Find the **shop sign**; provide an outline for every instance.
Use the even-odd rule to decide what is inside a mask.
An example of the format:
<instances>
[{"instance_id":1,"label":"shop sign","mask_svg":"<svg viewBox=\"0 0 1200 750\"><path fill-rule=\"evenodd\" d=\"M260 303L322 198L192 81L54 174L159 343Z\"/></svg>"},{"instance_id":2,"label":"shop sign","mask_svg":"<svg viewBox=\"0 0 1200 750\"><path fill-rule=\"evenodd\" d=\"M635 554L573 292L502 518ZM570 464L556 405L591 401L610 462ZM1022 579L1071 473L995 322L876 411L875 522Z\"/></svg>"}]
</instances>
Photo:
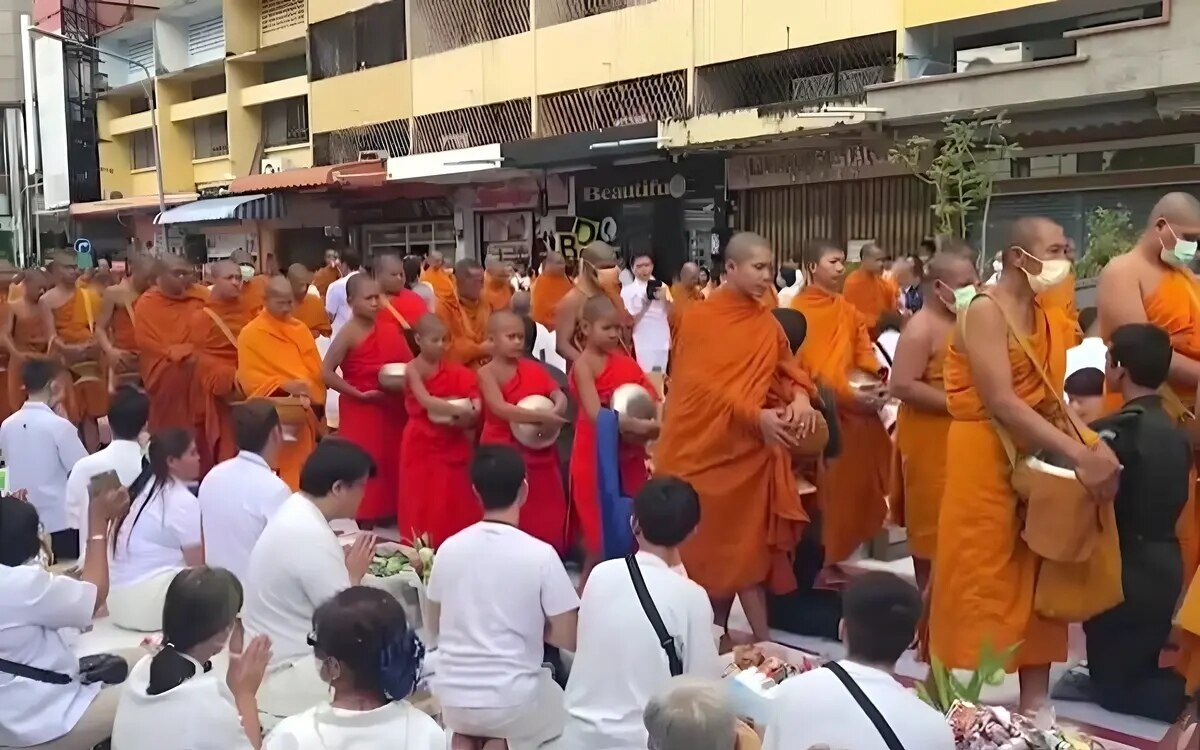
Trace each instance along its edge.
<instances>
[{"instance_id":1,"label":"shop sign","mask_svg":"<svg viewBox=\"0 0 1200 750\"><path fill-rule=\"evenodd\" d=\"M613 186L584 186L579 197L582 202L598 202L665 198L682 199L687 191L687 180L682 174L676 174L667 179L652 178Z\"/></svg>"},{"instance_id":2,"label":"shop sign","mask_svg":"<svg viewBox=\"0 0 1200 750\"><path fill-rule=\"evenodd\" d=\"M761 154L739 155L730 158L727 163L728 187L732 190L741 190L792 185L865 179L909 174L908 168L889 162L886 151L871 145L858 144L839 149L809 149Z\"/></svg>"}]
</instances>

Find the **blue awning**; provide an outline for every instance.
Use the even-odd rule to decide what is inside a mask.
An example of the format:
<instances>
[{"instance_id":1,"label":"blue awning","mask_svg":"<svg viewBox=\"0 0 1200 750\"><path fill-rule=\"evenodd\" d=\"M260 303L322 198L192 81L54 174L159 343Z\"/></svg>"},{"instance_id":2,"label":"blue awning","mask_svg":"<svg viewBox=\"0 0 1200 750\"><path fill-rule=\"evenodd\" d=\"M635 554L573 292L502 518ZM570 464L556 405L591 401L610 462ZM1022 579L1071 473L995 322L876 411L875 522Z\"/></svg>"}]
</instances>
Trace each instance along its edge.
<instances>
[{"instance_id":1,"label":"blue awning","mask_svg":"<svg viewBox=\"0 0 1200 750\"><path fill-rule=\"evenodd\" d=\"M278 194L251 194L198 200L166 210L156 217L155 223L163 225L215 221L272 219L283 217L283 197Z\"/></svg>"}]
</instances>

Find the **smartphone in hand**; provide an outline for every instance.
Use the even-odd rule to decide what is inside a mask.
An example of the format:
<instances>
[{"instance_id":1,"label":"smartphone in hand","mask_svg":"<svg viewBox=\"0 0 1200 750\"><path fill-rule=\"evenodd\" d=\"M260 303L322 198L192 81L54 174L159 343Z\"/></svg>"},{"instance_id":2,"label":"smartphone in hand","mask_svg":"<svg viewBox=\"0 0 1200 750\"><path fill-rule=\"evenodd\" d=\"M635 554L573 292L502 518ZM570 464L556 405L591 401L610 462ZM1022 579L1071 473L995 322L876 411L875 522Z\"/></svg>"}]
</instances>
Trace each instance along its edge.
<instances>
[{"instance_id":1,"label":"smartphone in hand","mask_svg":"<svg viewBox=\"0 0 1200 750\"><path fill-rule=\"evenodd\" d=\"M93 476L89 481L88 488L88 494L90 502L103 493L121 488L123 486L115 470L109 470Z\"/></svg>"}]
</instances>

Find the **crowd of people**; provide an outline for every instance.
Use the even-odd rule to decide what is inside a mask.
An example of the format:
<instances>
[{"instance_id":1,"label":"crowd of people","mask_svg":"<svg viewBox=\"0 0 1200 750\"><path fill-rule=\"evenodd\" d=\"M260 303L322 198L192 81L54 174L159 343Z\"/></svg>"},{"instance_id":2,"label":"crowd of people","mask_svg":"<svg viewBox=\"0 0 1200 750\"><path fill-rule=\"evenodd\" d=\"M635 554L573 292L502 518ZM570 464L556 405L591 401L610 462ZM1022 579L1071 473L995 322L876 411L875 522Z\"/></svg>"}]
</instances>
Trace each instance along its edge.
<instances>
[{"instance_id":1,"label":"crowd of people","mask_svg":"<svg viewBox=\"0 0 1200 750\"><path fill-rule=\"evenodd\" d=\"M735 721L717 686L734 644L770 641L773 625L844 640L848 659L790 680L776 694L776 718L759 728L769 749L953 747L949 726L890 675L920 629L919 652L955 669L973 669L990 649L1021 675L1020 710L1035 712L1050 699L1049 665L1065 661L1068 624L1085 624L1089 668L1055 686L1055 697L1093 700L1110 709L1173 722L1200 683L1200 517L1195 499L1191 429L1200 368L1200 290L1189 266L1200 234L1200 202L1172 193L1156 205L1140 242L1102 271L1096 309L1075 311L1072 245L1054 221L1034 216L1012 222L993 278L982 281L968 245L945 239L898 259L869 244L852 265L836 242L814 241L783 267L766 239L746 232L729 239L716 274L688 262L670 284L654 278L654 258L594 242L570 261L548 252L532 280L499 259L406 258L331 251L316 272L299 264L265 275L241 252L200 269L177 256L128 258L123 279L107 268L81 275L74 253L55 253L43 269L0 268L0 335L9 377L0 436L7 486L0 512L0 746L27 747L204 748L452 747L475 750L758 747L758 735ZM379 533L435 548L420 623L368 575ZM852 559L890 523L906 527L917 584L856 570ZM75 658L72 644L99 618L124 631L157 635L154 651ZM736 600L751 632L729 627ZM859 697L885 717L885 733Z\"/></svg>"}]
</instances>

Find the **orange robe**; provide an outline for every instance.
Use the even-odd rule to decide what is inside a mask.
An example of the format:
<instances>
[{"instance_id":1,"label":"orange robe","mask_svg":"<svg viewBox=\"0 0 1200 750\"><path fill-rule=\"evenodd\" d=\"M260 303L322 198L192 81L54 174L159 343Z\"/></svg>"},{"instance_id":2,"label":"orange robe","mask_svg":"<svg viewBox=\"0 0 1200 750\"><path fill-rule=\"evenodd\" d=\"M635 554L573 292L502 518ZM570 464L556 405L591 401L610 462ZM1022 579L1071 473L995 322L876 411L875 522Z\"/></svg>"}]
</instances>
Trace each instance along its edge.
<instances>
[{"instance_id":1,"label":"orange robe","mask_svg":"<svg viewBox=\"0 0 1200 750\"><path fill-rule=\"evenodd\" d=\"M292 317L281 320L264 311L252 319L242 330L238 338L238 381L247 398L287 396L282 386L289 381L299 380L305 383L313 403L324 404L326 391L321 370L321 358L308 326ZM300 470L316 445L319 424L311 410L305 423L287 427L290 439L286 441L278 457L278 471L281 478L294 490L298 490Z\"/></svg>"},{"instance_id":2,"label":"orange robe","mask_svg":"<svg viewBox=\"0 0 1200 750\"><path fill-rule=\"evenodd\" d=\"M328 337L332 335L332 328L328 313L321 298L315 295L306 294L296 302L292 313L293 317L306 325L314 337L323 336Z\"/></svg>"},{"instance_id":3,"label":"orange robe","mask_svg":"<svg viewBox=\"0 0 1200 750\"><path fill-rule=\"evenodd\" d=\"M1038 298L1043 307L1050 308L1055 308L1061 311L1078 327L1078 312L1075 300L1075 289L1076 277L1073 270L1068 278L1058 285L1039 294Z\"/></svg>"},{"instance_id":4,"label":"orange robe","mask_svg":"<svg viewBox=\"0 0 1200 750\"><path fill-rule=\"evenodd\" d=\"M773 309L779 306L778 293L772 284L768 286L760 299L760 303L769 309Z\"/></svg>"},{"instance_id":5,"label":"orange robe","mask_svg":"<svg viewBox=\"0 0 1200 750\"><path fill-rule=\"evenodd\" d=\"M110 320L110 340L113 346L120 350L137 354L139 348L136 342L134 327L134 308L141 295L133 297L131 304L119 304L114 307ZM125 377L130 377L139 374L135 371L126 371L119 363L107 362L108 384L110 391L114 390Z\"/></svg>"},{"instance_id":6,"label":"orange robe","mask_svg":"<svg viewBox=\"0 0 1200 750\"><path fill-rule=\"evenodd\" d=\"M843 292L844 298L865 316L868 333L872 332L881 316L888 312L896 312L898 308L898 288L894 282L878 274L870 274L861 269L856 269L846 277Z\"/></svg>"},{"instance_id":7,"label":"orange robe","mask_svg":"<svg viewBox=\"0 0 1200 750\"><path fill-rule=\"evenodd\" d=\"M203 308L205 302L190 288L181 299L171 299L154 286L138 299L135 311L134 333L139 355L139 370L142 382L150 401L149 429L151 433L173 428L192 429L195 425L195 416L202 408L199 402L200 394L195 385L195 347L191 340L189 325L195 312Z\"/></svg>"},{"instance_id":8,"label":"orange robe","mask_svg":"<svg viewBox=\"0 0 1200 750\"><path fill-rule=\"evenodd\" d=\"M265 301L265 293L268 280L268 277L260 274L254 276L243 284L242 298L247 309L251 315L256 315L263 308Z\"/></svg>"},{"instance_id":9,"label":"orange robe","mask_svg":"<svg viewBox=\"0 0 1200 750\"><path fill-rule=\"evenodd\" d=\"M881 529L887 515L886 495L888 487L892 443L878 415L853 411L853 392L849 384L849 376L855 369L878 374L879 368L864 318L846 298L810 285L799 291L790 306L806 315L807 335L797 354L801 368L834 392L838 406L837 413L841 436L841 454L831 462L819 495L822 512L822 535L827 565L843 561Z\"/></svg>"},{"instance_id":10,"label":"orange robe","mask_svg":"<svg viewBox=\"0 0 1200 750\"><path fill-rule=\"evenodd\" d=\"M487 362L489 355L484 346L487 334L487 326L490 310L488 306L482 299L473 301L458 298L457 293L453 298L446 300L439 300L436 311L438 316L448 328L449 336L445 356L450 361L474 368Z\"/></svg>"},{"instance_id":11,"label":"orange robe","mask_svg":"<svg viewBox=\"0 0 1200 750\"><path fill-rule=\"evenodd\" d=\"M98 359L92 362L80 362L70 367L73 384L67 399L67 415L72 422L78 423L84 419L98 419L106 415L108 403L107 385ZM53 311L57 339L66 344L75 345L94 342L95 318L100 309L101 299L92 289L76 287L70 299Z\"/></svg>"},{"instance_id":12,"label":"orange robe","mask_svg":"<svg viewBox=\"0 0 1200 750\"><path fill-rule=\"evenodd\" d=\"M514 291L508 279L491 275L490 273L485 273L484 286L481 294L481 298L487 306L490 312L507 309L511 302Z\"/></svg>"},{"instance_id":13,"label":"orange robe","mask_svg":"<svg viewBox=\"0 0 1200 750\"><path fill-rule=\"evenodd\" d=\"M209 298L203 308L194 311L189 325L190 339L195 351L195 377L198 394L195 404L198 408L193 420L197 427L203 469L207 470L217 463L235 456L238 452L230 404L239 394L237 379L238 356L237 337L251 317L242 298L231 300L216 300ZM213 313L229 328L229 335L213 320Z\"/></svg>"},{"instance_id":14,"label":"orange robe","mask_svg":"<svg viewBox=\"0 0 1200 750\"><path fill-rule=\"evenodd\" d=\"M1034 612L1034 592L1039 559L1021 538L1017 499L1010 482L1010 463L975 385L966 353L951 343L944 366L945 389L952 421L948 432L945 465L945 490L940 512L937 551L934 561L930 607L931 654L953 669L974 669L985 642L998 652L1020 643L1009 669L1065 661L1067 654L1067 623L1043 619ZM1027 342L1041 361L1051 383L1062 384L1065 376L1066 351L1073 343L1073 325L1059 310L1035 307L1035 326ZM1047 391L1037 368L1010 334L1007 344L1015 396L1050 419L1059 404L1054 394Z\"/></svg>"},{"instance_id":15,"label":"orange robe","mask_svg":"<svg viewBox=\"0 0 1200 750\"><path fill-rule=\"evenodd\" d=\"M24 303L9 301L9 306L13 313L11 336L17 355L8 361L7 386L7 402L13 411L18 409L25 403L26 399L21 373L22 364L32 357L47 358L50 337L44 329L41 316L35 305L31 306ZM27 310L25 314L20 314L18 310Z\"/></svg>"},{"instance_id":16,"label":"orange robe","mask_svg":"<svg viewBox=\"0 0 1200 750\"><path fill-rule=\"evenodd\" d=\"M419 280L430 285L434 291L436 304L435 308L448 303L453 299L457 299L457 287L453 276L448 270L428 268L420 274Z\"/></svg>"},{"instance_id":17,"label":"orange robe","mask_svg":"<svg viewBox=\"0 0 1200 750\"><path fill-rule=\"evenodd\" d=\"M573 287L573 282L564 275L551 275L543 274L535 279L532 283L530 292L531 300L531 316L534 321L553 331L555 327L555 316L558 304L562 299Z\"/></svg>"},{"instance_id":18,"label":"orange robe","mask_svg":"<svg viewBox=\"0 0 1200 750\"><path fill-rule=\"evenodd\" d=\"M12 404L7 386L0 391L0 421L12 414L15 409ZM8 351L0 351L0 370L5 371L5 378L7 384L8 373L13 365ZM6 296L0 300L0 315L11 305Z\"/></svg>"},{"instance_id":19,"label":"orange robe","mask_svg":"<svg viewBox=\"0 0 1200 750\"><path fill-rule=\"evenodd\" d=\"M932 561L936 548L939 511L945 483L945 463L947 436L951 421L949 415L929 412L903 402L899 408L894 436L890 489L888 499L893 521L907 529L907 542L912 556ZM943 389L943 366L952 333L932 355L921 380L935 388Z\"/></svg>"},{"instance_id":20,"label":"orange robe","mask_svg":"<svg viewBox=\"0 0 1200 750\"><path fill-rule=\"evenodd\" d=\"M690 483L700 495L701 524L681 549L689 576L714 596L731 596L739 590L768 583L777 594L796 589L791 559L808 517L800 504L790 453L782 446L765 444L759 428L759 415L776 380L789 403L797 387L816 397L812 382L792 358L787 339L772 313L757 301L727 287L715 291L704 304L692 305L681 316L673 343L673 372L662 433L654 449L655 473L680 477Z\"/></svg>"},{"instance_id":21,"label":"orange robe","mask_svg":"<svg viewBox=\"0 0 1200 750\"><path fill-rule=\"evenodd\" d=\"M342 276L338 269L325 265L314 273L313 284L316 288L322 300L325 299L329 286Z\"/></svg>"}]
</instances>

